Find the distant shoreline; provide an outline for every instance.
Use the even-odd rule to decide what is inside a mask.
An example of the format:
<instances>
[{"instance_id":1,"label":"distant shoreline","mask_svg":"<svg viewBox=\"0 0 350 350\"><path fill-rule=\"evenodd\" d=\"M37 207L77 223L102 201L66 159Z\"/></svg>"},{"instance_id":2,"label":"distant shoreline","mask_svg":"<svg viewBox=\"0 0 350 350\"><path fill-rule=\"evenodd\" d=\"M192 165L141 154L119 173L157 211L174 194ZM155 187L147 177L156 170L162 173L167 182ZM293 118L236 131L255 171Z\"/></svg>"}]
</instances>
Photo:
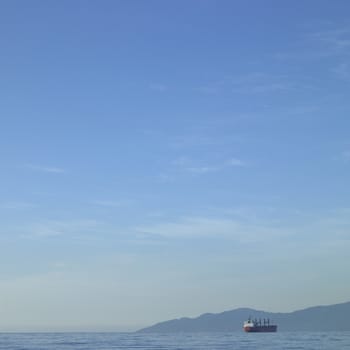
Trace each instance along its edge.
<instances>
[{"instance_id":1,"label":"distant shoreline","mask_svg":"<svg viewBox=\"0 0 350 350\"><path fill-rule=\"evenodd\" d=\"M215 314L211 313L203 314L195 318L184 318L174 319L158 323L138 330L139 333L163 333L196 332L229 332L242 331L243 321L250 316L263 319L268 318L278 323L278 331L350 331L350 324L347 320L350 314L350 302L323 306L315 306L287 313L269 312L247 308L240 308Z\"/></svg>"}]
</instances>

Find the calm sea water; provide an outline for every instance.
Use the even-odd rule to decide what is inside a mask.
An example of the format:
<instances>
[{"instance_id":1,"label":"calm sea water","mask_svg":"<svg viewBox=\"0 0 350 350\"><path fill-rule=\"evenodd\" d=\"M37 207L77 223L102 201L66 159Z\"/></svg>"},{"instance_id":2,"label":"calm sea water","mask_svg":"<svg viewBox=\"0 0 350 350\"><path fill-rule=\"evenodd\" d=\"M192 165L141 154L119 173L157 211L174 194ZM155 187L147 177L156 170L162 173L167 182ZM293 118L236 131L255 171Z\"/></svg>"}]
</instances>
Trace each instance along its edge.
<instances>
[{"instance_id":1,"label":"calm sea water","mask_svg":"<svg viewBox=\"0 0 350 350\"><path fill-rule=\"evenodd\" d=\"M121 349L134 349L143 350L147 349L192 350L198 349L209 350L229 349L242 350L259 349L280 350L284 349L295 350L335 350L350 349L350 332L329 332L325 333L299 332L286 332L263 334L250 334L238 333L196 334L180 334L172 335L125 333L0 333L0 349L23 350L98 350Z\"/></svg>"}]
</instances>

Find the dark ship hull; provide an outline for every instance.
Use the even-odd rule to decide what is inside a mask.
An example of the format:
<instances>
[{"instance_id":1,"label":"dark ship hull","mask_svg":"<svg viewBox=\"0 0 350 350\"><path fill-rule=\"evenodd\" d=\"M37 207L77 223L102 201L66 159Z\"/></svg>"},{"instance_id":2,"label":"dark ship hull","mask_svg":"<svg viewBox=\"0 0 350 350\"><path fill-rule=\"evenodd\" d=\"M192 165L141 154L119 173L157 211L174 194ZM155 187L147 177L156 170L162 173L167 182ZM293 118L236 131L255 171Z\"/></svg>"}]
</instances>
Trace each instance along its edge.
<instances>
[{"instance_id":1,"label":"dark ship hull","mask_svg":"<svg viewBox=\"0 0 350 350\"><path fill-rule=\"evenodd\" d=\"M249 327L251 326L246 326L243 328L245 332L276 332L277 330L277 325L273 325L265 326L261 325L263 326L255 326Z\"/></svg>"}]
</instances>

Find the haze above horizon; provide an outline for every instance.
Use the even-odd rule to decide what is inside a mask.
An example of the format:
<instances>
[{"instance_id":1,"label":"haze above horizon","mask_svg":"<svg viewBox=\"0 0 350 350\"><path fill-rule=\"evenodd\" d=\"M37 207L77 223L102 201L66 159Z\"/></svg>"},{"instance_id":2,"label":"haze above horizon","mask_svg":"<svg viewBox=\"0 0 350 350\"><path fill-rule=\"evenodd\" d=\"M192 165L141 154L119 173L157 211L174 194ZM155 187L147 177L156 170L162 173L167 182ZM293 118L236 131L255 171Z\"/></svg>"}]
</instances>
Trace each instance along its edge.
<instances>
[{"instance_id":1,"label":"haze above horizon","mask_svg":"<svg viewBox=\"0 0 350 350\"><path fill-rule=\"evenodd\" d=\"M212 0L142 1L38 1L4 0L0 4L1 76L0 128L1 170L0 225L0 330L133 330L168 319L211 312L215 313L244 306L262 310L287 312L315 305L335 304L348 301L350 293L349 269L350 233L350 118L350 26L348 1L216 1Z\"/></svg>"}]
</instances>

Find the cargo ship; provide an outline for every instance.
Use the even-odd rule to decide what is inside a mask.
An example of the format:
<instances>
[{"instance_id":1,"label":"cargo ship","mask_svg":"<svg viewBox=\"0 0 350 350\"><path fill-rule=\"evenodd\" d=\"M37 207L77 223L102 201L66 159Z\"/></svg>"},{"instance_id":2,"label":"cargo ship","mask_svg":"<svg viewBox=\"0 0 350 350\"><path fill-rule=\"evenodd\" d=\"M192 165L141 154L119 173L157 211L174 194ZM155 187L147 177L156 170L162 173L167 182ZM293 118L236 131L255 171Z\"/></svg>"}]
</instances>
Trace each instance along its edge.
<instances>
[{"instance_id":1,"label":"cargo ship","mask_svg":"<svg viewBox=\"0 0 350 350\"><path fill-rule=\"evenodd\" d=\"M246 332L276 332L277 330L277 325L273 324L271 324L269 319L263 319L263 322L261 319L257 320L258 319L253 319L249 317L249 319L248 320L244 322L243 329Z\"/></svg>"}]
</instances>

